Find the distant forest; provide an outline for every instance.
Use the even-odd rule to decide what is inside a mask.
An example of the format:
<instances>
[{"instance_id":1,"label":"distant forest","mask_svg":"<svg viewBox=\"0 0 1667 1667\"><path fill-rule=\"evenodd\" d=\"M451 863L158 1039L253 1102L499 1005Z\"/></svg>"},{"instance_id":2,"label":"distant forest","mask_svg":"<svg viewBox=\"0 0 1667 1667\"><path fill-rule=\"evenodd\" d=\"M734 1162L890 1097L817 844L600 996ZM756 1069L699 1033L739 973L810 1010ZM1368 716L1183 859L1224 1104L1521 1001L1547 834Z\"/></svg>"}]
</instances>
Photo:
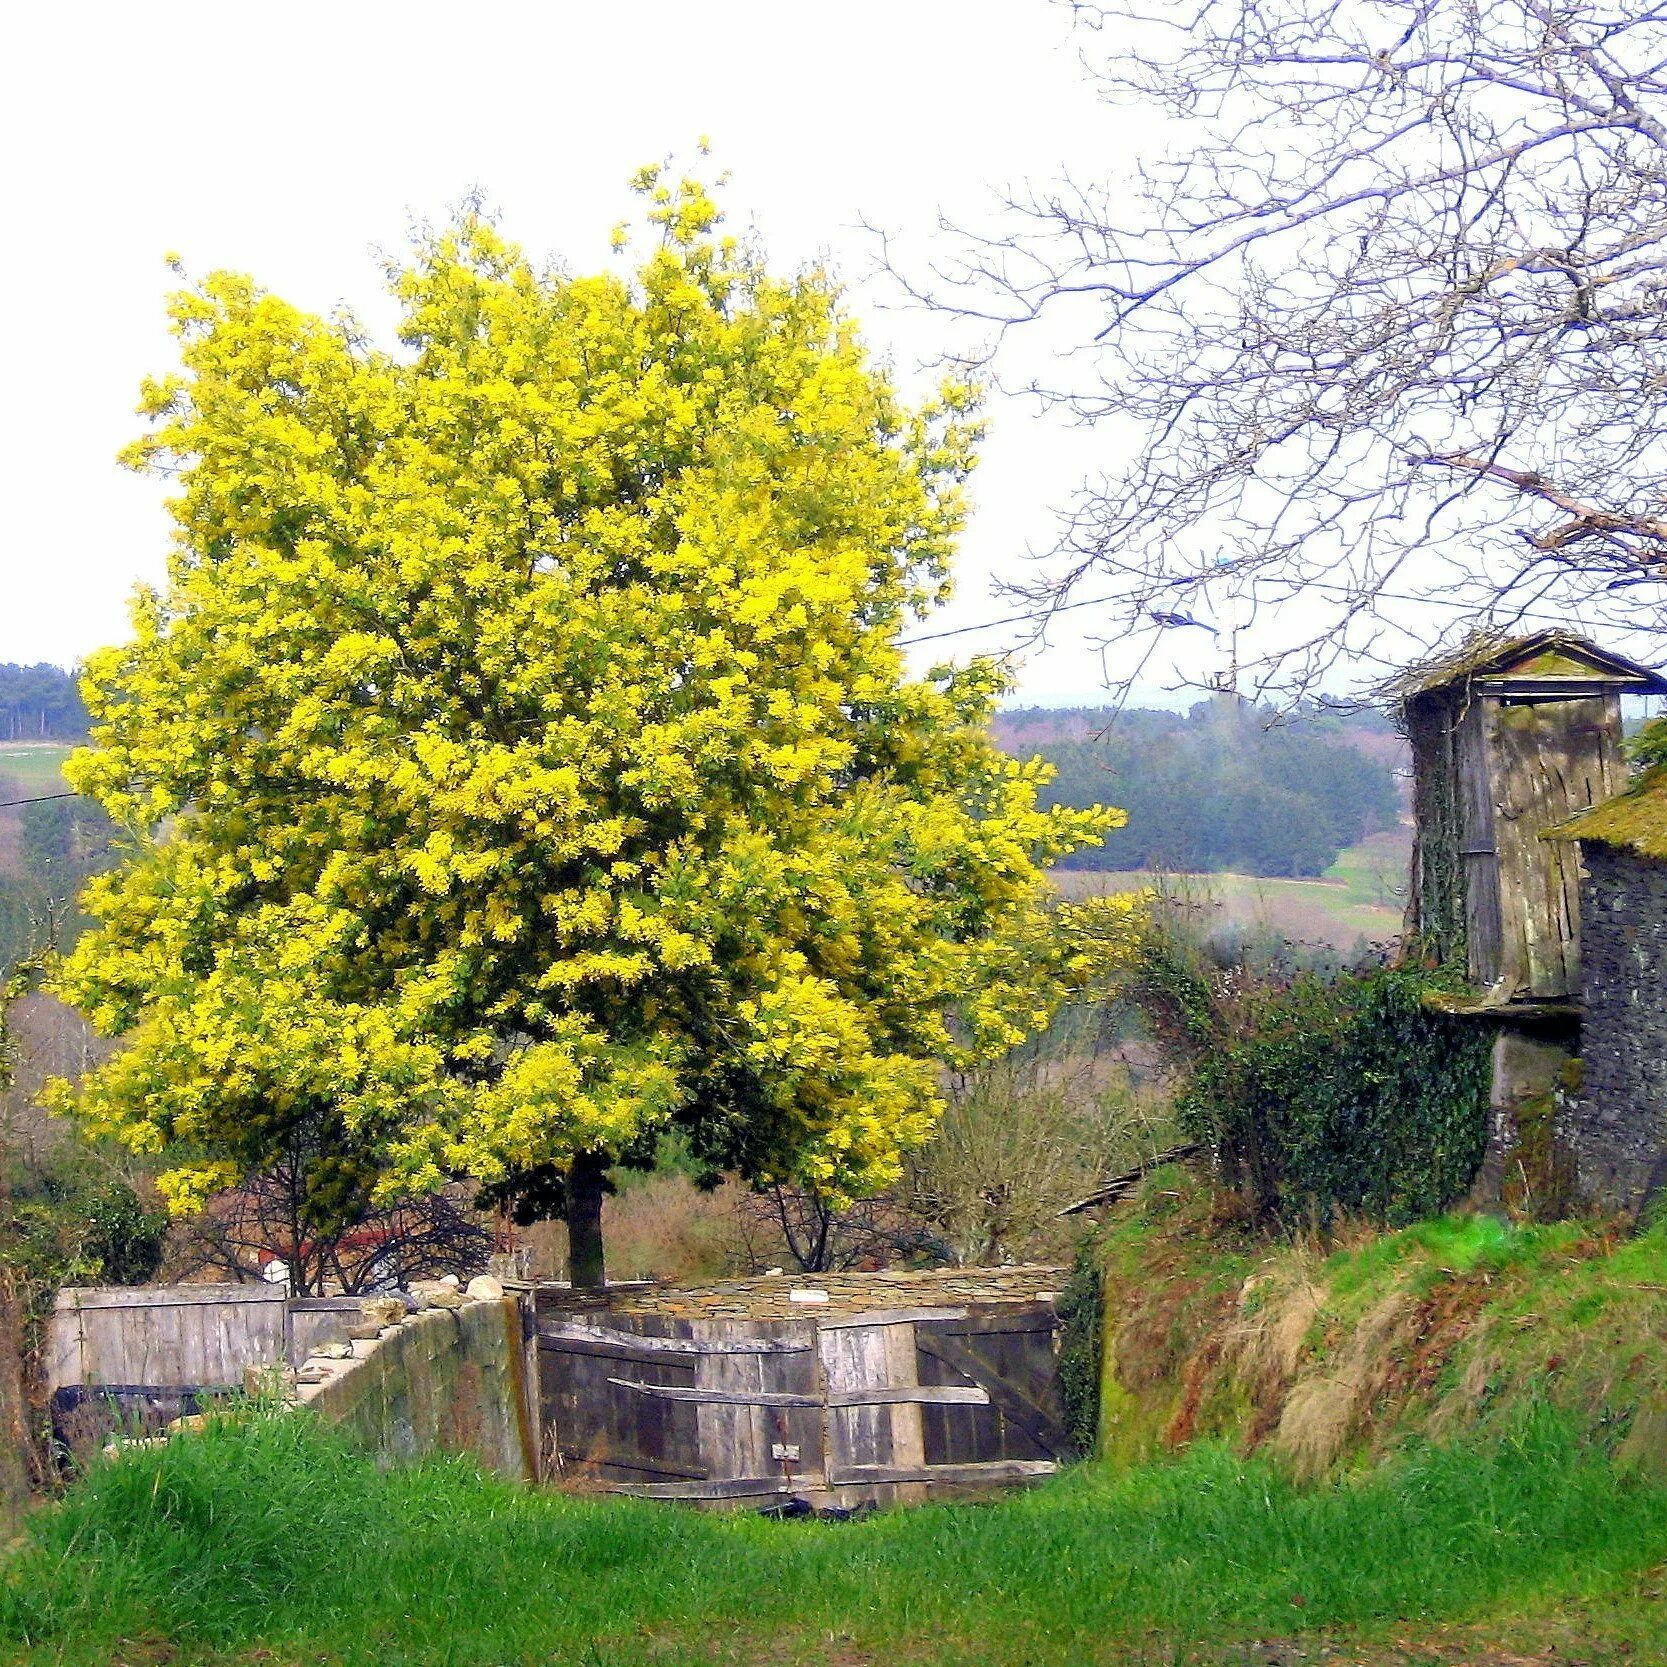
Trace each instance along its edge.
<instances>
[{"instance_id":1,"label":"distant forest","mask_svg":"<svg viewBox=\"0 0 1667 1667\"><path fill-rule=\"evenodd\" d=\"M0 740L37 740L80 741L85 735L89 721L74 675L55 665L43 663L28 666L8 663L0 664Z\"/></svg>"},{"instance_id":2,"label":"distant forest","mask_svg":"<svg viewBox=\"0 0 1667 1667\"><path fill-rule=\"evenodd\" d=\"M1040 753L1058 770L1043 802L1080 806L1107 802L1128 811L1128 826L1109 835L1102 845L1067 858L1065 866L1091 869L1208 872L1233 871L1273 877L1321 875L1344 848L1397 823L1398 797L1393 767L1399 744L1387 722L1370 715L1342 719L1326 713L1285 717L1219 696L1184 714L1164 711L1078 712L1008 711L997 720L997 738L1017 754Z\"/></svg>"}]
</instances>

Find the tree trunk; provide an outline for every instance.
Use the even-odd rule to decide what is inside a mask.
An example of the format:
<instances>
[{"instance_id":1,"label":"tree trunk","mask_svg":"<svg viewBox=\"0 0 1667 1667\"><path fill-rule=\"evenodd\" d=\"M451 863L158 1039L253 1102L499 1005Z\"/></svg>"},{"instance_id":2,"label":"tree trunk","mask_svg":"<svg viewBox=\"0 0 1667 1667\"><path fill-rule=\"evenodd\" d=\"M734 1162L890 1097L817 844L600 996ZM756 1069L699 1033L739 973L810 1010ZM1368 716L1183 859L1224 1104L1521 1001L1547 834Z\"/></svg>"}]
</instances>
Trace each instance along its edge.
<instances>
[{"instance_id":1,"label":"tree trunk","mask_svg":"<svg viewBox=\"0 0 1667 1667\"><path fill-rule=\"evenodd\" d=\"M567 1183L566 1214L569 1242L569 1270L574 1288L598 1289L606 1285L602 1216L607 1165L601 1153L579 1153L573 1160Z\"/></svg>"}]
</instances>

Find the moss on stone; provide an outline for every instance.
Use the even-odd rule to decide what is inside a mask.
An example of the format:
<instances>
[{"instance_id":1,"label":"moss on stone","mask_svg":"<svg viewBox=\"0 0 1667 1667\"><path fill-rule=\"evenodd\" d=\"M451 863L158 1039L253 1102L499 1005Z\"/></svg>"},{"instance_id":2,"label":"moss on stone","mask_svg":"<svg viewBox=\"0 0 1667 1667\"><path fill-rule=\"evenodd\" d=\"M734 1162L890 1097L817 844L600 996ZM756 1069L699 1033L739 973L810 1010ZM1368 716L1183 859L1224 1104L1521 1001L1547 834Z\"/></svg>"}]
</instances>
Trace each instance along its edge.
<instances>
[{"instance_id":1,"label":"moss on stone","mask_svg":"<svg viewBox=\"0 0 1667 1667\"><path fill-rule=\"evenodd\" d=\"M1658 765L1645 772L1628 790L1549 829L1543 837L1596 843L1660 860L1667 860L1667 765Z\"/></svg>"}]
</instances>

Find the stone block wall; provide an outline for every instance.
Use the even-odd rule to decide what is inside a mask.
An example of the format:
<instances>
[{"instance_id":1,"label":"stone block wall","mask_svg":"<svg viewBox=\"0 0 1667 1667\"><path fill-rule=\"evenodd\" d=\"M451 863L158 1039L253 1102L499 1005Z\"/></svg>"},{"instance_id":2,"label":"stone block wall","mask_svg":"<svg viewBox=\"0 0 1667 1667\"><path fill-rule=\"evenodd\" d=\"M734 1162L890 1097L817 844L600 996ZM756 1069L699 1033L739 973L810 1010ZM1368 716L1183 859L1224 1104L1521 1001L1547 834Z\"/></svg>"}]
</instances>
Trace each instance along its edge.
<instances>
[{"instance_id":1,"label":"stone block wall","mask_svg":"<svg viewBox=\"0 0 1667 1667\"><path fill-rule=\"evenodd\" d=\"M511 1480L537 1481L539 1469L537 1389L528 1369L529 1339L520 1299L511 1296L424 1309L384 1328L379 1336L354 1343L346 1354L332 1344L301 1366L301 1404L345 1428L363 1447L389 1462L406 1462L439 1452L463 1454Z\"/></svg>"},{"instance_id":2,"label":"stone block wall","mask_svg":"<svg viewBox=\"0 0 1667 1667\"><path fill-rule=\"evenodd\" d=\"M1601 1208L1638 1209L1667 1178L1667 863L1588 843L1582 849L1586 871L1581 894L1581 947L1584 1005L1581 1082L1568 1130L1583 1195Z\"/></svg>"}]
</instances>

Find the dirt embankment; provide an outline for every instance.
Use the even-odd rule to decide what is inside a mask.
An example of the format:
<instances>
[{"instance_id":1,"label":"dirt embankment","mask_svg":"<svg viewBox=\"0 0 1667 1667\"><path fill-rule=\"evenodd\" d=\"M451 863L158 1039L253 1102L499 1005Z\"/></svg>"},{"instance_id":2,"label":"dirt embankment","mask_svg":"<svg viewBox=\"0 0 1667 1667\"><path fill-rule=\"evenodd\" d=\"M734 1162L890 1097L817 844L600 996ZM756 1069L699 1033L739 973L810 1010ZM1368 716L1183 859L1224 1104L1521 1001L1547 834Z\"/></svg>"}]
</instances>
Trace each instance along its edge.
<instances>
[{"instance_id":1,"label":"dirt embankment","mask_svg":"<svg viewBox=\"0 0 1667 1667\"><path fill-rule=\"evenodd\" d=\"M1105 1457L1128 1463L1208 1437L1273 1456L1309 1478L1381 1456L1412 1439L1456 1434L1536 1400L1557 1408L1622 1458L1667 1472L1667 1228L1632 1236L1605 1224L1516 1225L1486 1217L1447 1217L1392 1233L1358 1228L1275 1244L1253 1236L1199 1183L1172 1173L1154 1178L1144 1195L1102 1234L1106 1316L1100 1440Z\"/></svg>"}]
</instances>

